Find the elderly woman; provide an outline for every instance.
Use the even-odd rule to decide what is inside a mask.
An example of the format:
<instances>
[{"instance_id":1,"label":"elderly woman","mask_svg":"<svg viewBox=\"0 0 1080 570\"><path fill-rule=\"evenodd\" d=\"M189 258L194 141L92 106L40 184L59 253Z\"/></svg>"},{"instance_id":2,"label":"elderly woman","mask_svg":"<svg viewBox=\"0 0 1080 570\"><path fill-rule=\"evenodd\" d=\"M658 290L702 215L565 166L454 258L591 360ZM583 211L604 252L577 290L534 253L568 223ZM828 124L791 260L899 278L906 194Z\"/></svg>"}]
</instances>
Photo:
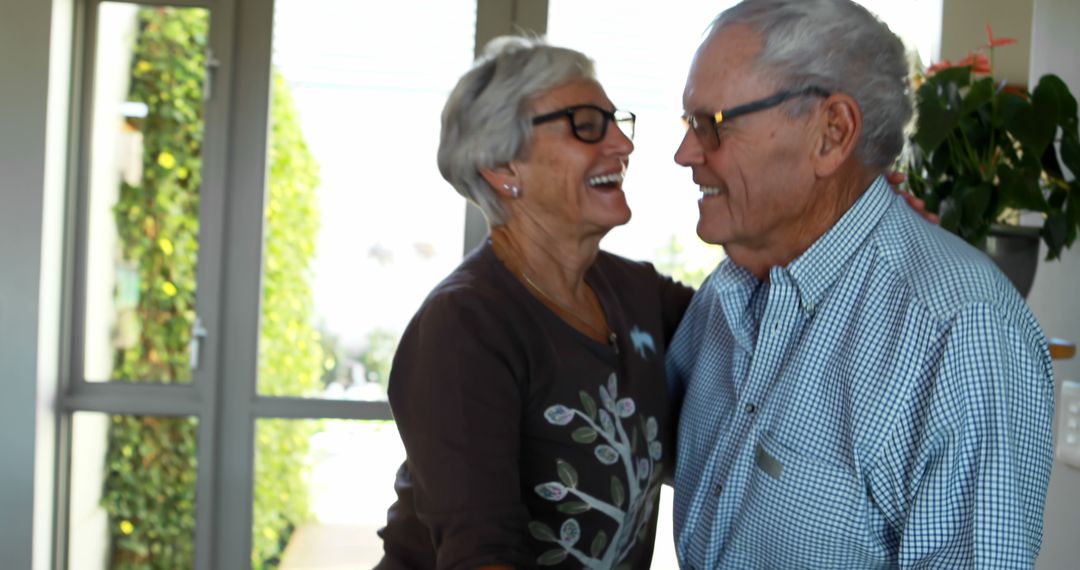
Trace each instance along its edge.
<instances>
[{"instance_id":1,"label":"elderly woman","mask_svg":"<svg viewBox=\"0 0 1080 570\"><path fill-rule=\"evenodd\" d=\"M692 290L661 275L648 263L633 262L599 250L601 238L632 216L621 186L633 147L634 114L616 109L596 79L592 62L581 53L522 38L497 39L456 85L444 109L438 163L445 180L484 212L491 234L427 298L406 329L393 363L388 397L408 455L395 483L398 497L381 532L386 556L377 568L648 567L652 553L661 480L671 465L673 422L664 375L665 348L691 297Z\"/></svg>"}]
</instances>

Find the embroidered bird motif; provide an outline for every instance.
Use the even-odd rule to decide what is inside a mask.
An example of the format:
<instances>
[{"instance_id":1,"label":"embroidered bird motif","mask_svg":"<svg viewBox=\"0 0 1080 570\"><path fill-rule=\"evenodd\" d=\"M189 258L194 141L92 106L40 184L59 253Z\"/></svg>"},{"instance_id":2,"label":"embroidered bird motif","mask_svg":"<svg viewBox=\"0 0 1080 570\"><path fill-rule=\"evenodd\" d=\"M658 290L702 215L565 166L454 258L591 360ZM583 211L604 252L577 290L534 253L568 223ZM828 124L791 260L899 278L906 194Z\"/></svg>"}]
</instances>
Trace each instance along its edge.
<instances>
[{"instance_id":1,"label":"embroidered bird motif","mask_svg":"<svg viewBox=\"0 0 1080 570\"><path fill-rule=\"evenodd\" d=\"M635 325L630 332L630 337L635 351L644 359L648 358L645 350L650 350L655 353L656 349L653 337L647 332L641 330Z\"/></svg>"}]
</instances>

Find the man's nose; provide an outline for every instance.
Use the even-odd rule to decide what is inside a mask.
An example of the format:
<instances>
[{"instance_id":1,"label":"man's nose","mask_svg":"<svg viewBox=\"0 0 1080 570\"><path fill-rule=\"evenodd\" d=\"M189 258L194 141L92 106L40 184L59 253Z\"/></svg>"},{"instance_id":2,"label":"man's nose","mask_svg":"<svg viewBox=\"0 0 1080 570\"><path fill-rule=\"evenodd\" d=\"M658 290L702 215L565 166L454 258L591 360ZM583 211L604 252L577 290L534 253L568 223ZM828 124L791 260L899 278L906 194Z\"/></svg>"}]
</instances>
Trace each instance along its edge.
<instances>
[{"instance_id":1,"label":"man's nose","mask_svg":"<svg viewBox=\"0 0 1080 570\"><path fill-rule=\"evenodd\" d=\"M691 129L687 128L674 156L675 163L686 167L703 163L704 151L697 137Z\"/></svg>"}]
</instances>

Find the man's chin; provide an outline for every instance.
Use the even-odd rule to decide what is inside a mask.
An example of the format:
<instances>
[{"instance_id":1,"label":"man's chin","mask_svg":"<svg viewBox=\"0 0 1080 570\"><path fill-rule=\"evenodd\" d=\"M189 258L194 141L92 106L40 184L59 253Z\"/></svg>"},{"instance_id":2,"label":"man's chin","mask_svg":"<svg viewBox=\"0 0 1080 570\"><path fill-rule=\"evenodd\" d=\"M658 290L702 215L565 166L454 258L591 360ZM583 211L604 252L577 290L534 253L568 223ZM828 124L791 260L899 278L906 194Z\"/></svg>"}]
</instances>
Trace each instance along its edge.
<instances>
[{"instance_id":1,"label":"man's chin","mask_svg":"<svg viewBox=\"0 0 1080 570\"><path fill-rule=\"evenodd\" d=\"M704 242L713 245L722 245L726 242L728 237L724 231L714 225L709 223L704 219L699 219L697 230L698 237Z\"/></svg>"}]
</instances>

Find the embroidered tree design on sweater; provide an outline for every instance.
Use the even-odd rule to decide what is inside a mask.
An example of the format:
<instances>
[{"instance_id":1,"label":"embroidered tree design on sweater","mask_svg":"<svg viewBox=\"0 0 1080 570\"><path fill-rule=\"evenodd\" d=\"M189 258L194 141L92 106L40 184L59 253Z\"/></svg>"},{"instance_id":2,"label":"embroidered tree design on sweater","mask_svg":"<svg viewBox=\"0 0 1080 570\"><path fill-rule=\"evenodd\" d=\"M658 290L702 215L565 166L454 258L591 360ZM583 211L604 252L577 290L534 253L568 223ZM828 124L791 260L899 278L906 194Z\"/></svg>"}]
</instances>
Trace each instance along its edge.
<instances>
[{"instance_id":1,"label":"embroidered tree design on sweater","mask_svg":"<svg viewBox=\"0 0 1080 570\"><path fill-rule=\"evenodd\" d=\"M628 564L621 565L637 542L644 539L660 487L662 446L658 439L658 423L655 417L644 418L636 412L636 406L632 398L618 398L617 377L613 372L598 389L601 406L584 390L579 393L581 408L573 408L560 404L549 407L544 413L545 420L554 425L567 426L580 424L570 434L571 439L580 445L593 445L594 458L603 465L613 467L616 473L611 476L606 499L580 488L577 468L561 458L556 461L556 472L559 479L535 486L535 492L544 499L559 503L557 510L571 516L563 521L557 533L544 522L532 521L529 526L530 533L539 540L553 543L558 546L543 553L536 562L541 565L557 565L572 555L586 568L594 569L629 568ZM611 518L617 526L610 538L604 530L598 530L591 538L582 536L581 524L572 516L595 510ZM582 538L589 540L589 547L583 547Z\"/></svg>"}]
</instances>

